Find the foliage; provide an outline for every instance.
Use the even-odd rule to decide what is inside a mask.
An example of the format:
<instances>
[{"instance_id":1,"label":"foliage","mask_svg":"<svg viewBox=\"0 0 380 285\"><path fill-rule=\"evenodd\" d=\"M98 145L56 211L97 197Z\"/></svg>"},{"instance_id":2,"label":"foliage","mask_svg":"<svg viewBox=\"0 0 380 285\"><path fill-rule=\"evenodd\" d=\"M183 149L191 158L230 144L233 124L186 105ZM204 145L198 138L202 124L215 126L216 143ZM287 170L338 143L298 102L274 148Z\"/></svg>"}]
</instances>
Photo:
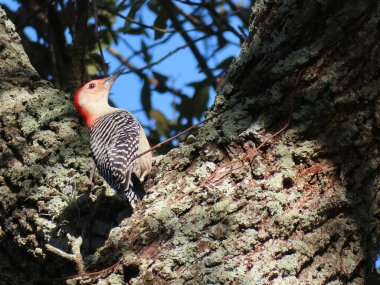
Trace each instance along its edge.
<instances>
[{"instance_id":1,"label":"foliage","mask_svg":"<svg viewBox=\"0 0 380 285\"><path fill-rule=\"evenodd\" d=\"M130 71L141 79L141 105L148 119L155 121L155 127L146 125L152 144L171 136L189 126L202 117L211 95L215 93L219 80L233 58L222 53L230 45L238 45L245 39L251 4L230 0L193 1L187 0L132 0L128 1L102 0L88 2L89 18L84 40L85 52L84 81L108 74L110 69L99 52L99 46L119 61L121 65L126 65ZM8 14L16 26L32 63L42 77L52 81L57 88L70 92L73 84L72 75L75 55L73 50L78 19L83 15L78 12L78 1L66 0L19 0L20 8L16 11L10 11L4 4ZM194 57L194 66L198 66L199 70L203 77L196 82L190 82L181 86L176 85L176 78L158 64L175 53L183 51L187 47ZM156 108L152 102L154 97L162 94L172 94L173 98L171 109L177 119L168 119L168 114L164 114ZM183 42L174 50L168 51L164 57L157 59L157 51L167 44ZM29 33L24 32L26 27L35 31L37 39L32 38ZM130 44L131 38L135 42L141 42L138 49Z\"/></svg>"}]
</instances>

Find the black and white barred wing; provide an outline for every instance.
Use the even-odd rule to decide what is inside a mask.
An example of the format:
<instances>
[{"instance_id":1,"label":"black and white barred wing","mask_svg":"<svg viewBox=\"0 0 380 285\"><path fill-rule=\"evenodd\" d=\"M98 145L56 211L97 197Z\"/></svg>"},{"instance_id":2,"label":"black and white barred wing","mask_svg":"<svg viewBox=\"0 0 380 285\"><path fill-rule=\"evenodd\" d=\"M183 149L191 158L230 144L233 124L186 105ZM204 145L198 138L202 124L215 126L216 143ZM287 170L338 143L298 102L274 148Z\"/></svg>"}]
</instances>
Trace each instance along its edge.
<instances>
[{"instance_id":1,"label":"black and white barred wing","mask_svg":"<svg viewBox=\"0 0 380 285\"><path fill-rule=\"evenodd\" d=\"M91 131L90 137L91 147L93 151L94 157L98 170L101 175L107 182L110 186L120 193L127 193L131 184L131 177L133 166L133 159L137 153L139 145L139 123L127 112L116 112L102 117L95 124Z\"/></svg>"},{"instance_id":2,"label":"black and white barred wing","mask_svg":"<svg viewBox=\"0 0 380 285\"><path fill-rule=\"evenodd\" d=\"M131 185L131 177L133 169L133 158L137 155L138 149L139 130L138 126L134 127L129 126L129 128L120 132L117 137L113 144L109 147L107 154L110 166L112 170L112 179L113 183L111 185L119 192L126 194L129 189Z\"/></svg>"}]
</instances>

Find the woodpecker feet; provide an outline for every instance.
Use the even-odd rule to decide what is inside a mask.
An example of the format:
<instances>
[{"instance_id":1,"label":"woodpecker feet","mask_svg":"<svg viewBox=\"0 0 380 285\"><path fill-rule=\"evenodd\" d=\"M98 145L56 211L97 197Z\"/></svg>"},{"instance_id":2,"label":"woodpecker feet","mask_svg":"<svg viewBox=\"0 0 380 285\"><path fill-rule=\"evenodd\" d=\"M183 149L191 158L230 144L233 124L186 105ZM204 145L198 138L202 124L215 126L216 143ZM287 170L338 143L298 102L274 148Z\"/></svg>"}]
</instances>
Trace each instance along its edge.
<instances>
[{"instance_id":1,"label":"woodpecker feet","mask_svg":"<svg viewBox=\"0 0 380 285\"><path fill-rule=\"evenodd\" d=\"M96 166L94 160L92 163L92 168L91 168L88 180L86 184L90 191L92 189L93 185L93 180L96 169Z\"/></svg>"}]
</instances>

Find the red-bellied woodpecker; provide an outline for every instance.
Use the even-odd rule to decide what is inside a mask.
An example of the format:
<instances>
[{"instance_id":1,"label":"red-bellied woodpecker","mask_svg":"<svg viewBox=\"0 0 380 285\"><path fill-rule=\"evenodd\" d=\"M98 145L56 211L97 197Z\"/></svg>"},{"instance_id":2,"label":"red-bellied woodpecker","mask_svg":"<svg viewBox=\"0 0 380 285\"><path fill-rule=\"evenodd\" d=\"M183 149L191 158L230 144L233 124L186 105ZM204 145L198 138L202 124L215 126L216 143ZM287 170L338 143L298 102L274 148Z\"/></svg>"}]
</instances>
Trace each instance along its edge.
<instances>
[{"instance_id":1,"label":"red-bellied woodpecker","mask_svg":"<svg viewBox=\"0 0 380 285\"><path fill-rule=\"evenodd\" d=\"M76 108L81 114L90 130L90 143L94 158L95 163L100 174L114 190L120 193L124 193L132 207L142 198L145 192L135 183L140 183L146 174L150 171L152 163L152 157L150 152L132 161L136 156L150 148L146 135L142 127L134 116L128 111L112 107L108 103L109 92L115 80L123 72L125 68L123 68L107 78L90 81L80 88L76 93L74 99L74 103Z\"/></svg>"}]
</instances>

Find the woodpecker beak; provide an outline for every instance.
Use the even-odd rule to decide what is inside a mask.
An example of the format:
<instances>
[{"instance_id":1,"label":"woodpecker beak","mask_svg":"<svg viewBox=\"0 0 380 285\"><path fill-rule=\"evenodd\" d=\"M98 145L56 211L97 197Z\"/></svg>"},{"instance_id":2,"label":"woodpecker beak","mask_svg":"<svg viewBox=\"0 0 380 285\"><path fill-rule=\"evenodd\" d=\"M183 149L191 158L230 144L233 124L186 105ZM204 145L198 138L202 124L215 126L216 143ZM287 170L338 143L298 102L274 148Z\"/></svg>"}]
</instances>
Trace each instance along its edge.
<instances>
[{"instance_id":1,"label":"woodpecker beak","mask_svg":"<svg viewBox=\"0 0 380 285\"><path fill-rule=\"evenodd\" d=\"M122 68L111 75L105 79L106 80L102 83L103 87L109 88L110 89L117 78L123 73L126 68L127 67L124 67Z\"/></svg>"}]
</instances>

